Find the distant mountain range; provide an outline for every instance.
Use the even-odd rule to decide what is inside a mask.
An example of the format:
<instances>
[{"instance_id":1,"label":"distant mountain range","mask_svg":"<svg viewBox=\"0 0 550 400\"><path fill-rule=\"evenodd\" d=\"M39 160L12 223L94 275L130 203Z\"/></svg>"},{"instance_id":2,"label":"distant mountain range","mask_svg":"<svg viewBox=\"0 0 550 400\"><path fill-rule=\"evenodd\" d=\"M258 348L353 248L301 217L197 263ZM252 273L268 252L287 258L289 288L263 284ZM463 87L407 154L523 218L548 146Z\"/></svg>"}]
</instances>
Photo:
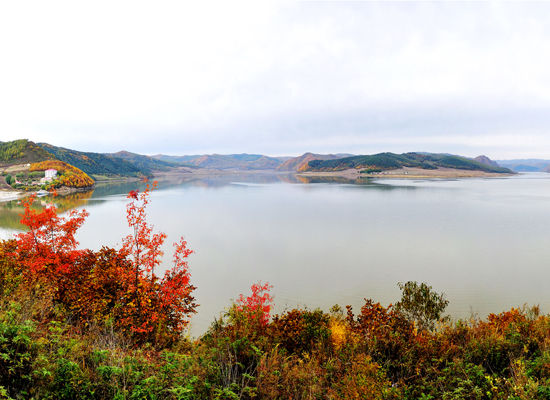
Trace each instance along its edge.
<instances>
[{"instance_id":1,"label":"distant mountain range","mask_svg":"<svg viewBox=\"0 0 550 400\"><path fill-rule=\"evenodd\" d=\"M502 166L510 169L516 172L550 172L550 160L538 159L514 159L512 160L498 160L497 163Z\"/></svg>"},{"instance_id":2,"label":"distant mountain range","mask_svg":"<svg viewBox=\"0 0 550 400\"><path fill-rule=\"evenodd\" d=\"M228 170L232 169L241 170L269 170L276 169L282 163L288 159L288 157L272 157L256 154L244 154L236 154L222 155L218 154L206 155L197 155L175 156L163 155L161 154L152 156L153 159L180 165L191 166L203 168Z\"/></svg>"},{"instance_id":3,"label":"distant mountain range","mask_svg":"<svg viewBox=\"0 0 550 400\"><path fill-rule=\"evenodd\" d=\"M314 171L335 171L351 168L367 170L382 170L406 167L417 167L427 169L433 169L442 167L466 170L478 170L487 172L534 171L550 171L550 160L505 160L496 162L485 156L480 156L473 159L450 154L416 153L406 153L402 154L384 153L368 155L334 154L320 154L308 153L295 157L275 157L258 154L233 154L187 155L177 156L161 154L150 156L123 151L108 153L83 152L56 146L46 143L35 143L25 139L8 142L0 142L0 167L18 164L34 163L49 160L57 160L62 161L79 169L93 177L106 176L127 176L132 177L151 176L156 173L178 169L182 170L203 169L239 171L286 171L291 172Z\"/></svg>"}]
</instances>

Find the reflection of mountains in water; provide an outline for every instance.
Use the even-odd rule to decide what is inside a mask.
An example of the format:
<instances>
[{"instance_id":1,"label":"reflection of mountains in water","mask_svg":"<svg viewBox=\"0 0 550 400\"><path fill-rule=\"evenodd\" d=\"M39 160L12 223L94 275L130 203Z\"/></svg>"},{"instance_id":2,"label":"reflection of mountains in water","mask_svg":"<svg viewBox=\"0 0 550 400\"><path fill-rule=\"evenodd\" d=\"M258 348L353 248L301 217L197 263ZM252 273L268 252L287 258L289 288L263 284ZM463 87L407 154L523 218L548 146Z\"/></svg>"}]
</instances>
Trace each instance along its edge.
<instances>
[{"instance_id":1,"label":"reflection of mountains in water","mask_svg":"<svg viewBox=\"0 0 550 400\"><path fill-rule=\"evenodd\" d=\"M91 191L72 193L64 195L53 196L51 195L35 199L31 208L37 210L39 210L48 205L54 204L60 214L75 208L85 206L90 198L91 198L94 190L89 190ZM0 227L3 228L21 230L25 228L20 222L21 216L24 212L24 209L19 200L12 200L12 201L0 203Z\"/></svg>"},{"instance_id":2,"label":"reflection of mountains in water","mask_svg":"<svg viewBox=\"0 0 550 400\"><path fill-rule=\"evenodd\" d=\"M20 223L21 215L24 211L18 200L14 200L12 201L4 202L0 203L0 227L3 228L19 230L23 229L23 227Z\"/></svg>"},{"instance_id":3,"label":"reflection of mountains in water","mask_svg":"<svg viewBox=\"0 0 550 400\"><path fill-rule=\"evenodd\" d=\"M393 183L381 183L371 177L361 177L353 179L337 176L307 176L297 175L295 176L297 183L310 184L331 184L346 185L351 188L366 188L380 190L415 190L419 187L412 185L400 185Z\"/></svg>"},{"instance_id":4,"label":"reflection of mountains in water","mask_svg":"<svg viewBox=\"0 0 550 400\"><path fill-rule=\"evenodd\" d=\"M192 175L186 174L163 177L158 180L158 190L163 190L178 187L222 188L229 185L242 184L275 184L279 183L300 184L313 184L326 183L356 185L374 187L391 190L391 189L402 188L411 189L411 186L403 186L392 184L386 184L378 183L371 178L364 177L360 177L356 179L350 179L342 177L326 176L300 176L293 173L280 173L276 174L260 173L226 173L228 174L205 175ZM145 189L145 183L133 181L134 182L126 182L103 184L97 185L93 193L92 200L99 199L109 196L120 195L125 195L132 190L141 190Z\"/></svg>"},{"instance_id":5,"label":"reflection of mountains in water","mask_svg":"<svg viewBox=\"0 0 550 400\"><path fill-rule=\"evenodd\" d=\"M329 176L324 177L318 176L300 176L293 174L273 174L252 173L248 174L226 174L203 176L172 176L158 180L158 190L166 190L176 187L186 187L223 188L237 183L262 184L275 184L279 183L296 184L334 184L345 185L349 187L383 190L414 190L418 188L412 185L401 185L382 183L378 183L370 178L361 177L357 179ZM80 207L85 207L89 208L106 202L108 197L115 196L124 196L132 190L143 191L147 183L139 181L123 181L121 182L97 183L93 190L62 195L41 197L35 200L33 208L39 209L49 204L54 204L61 213ZM18 200L0 203L0 228L21 230L25 227L19 223L24 210Z\"/></svg>"},{"instance_id":6,"label":"reflection of mountains in water","mask_svg":"<svg viewBox=\"0 0 550 400\"><path fill-rule=\"evenodd\" d=\"M94 187L93 194L91 198L95 202L102 202L101 198L108 197L108 196L125 195L133 190L144 190L146 185L143 181L121 181L119 182L103 182L97 183Z\"/></svg>"},{"instance_id":7,"label":"reflection of mountains in water","mask_svg":"<svg viewBox=\"0 0 550 400\"><path fill-rule=\"evenodd\" d=\"M200 176L188 176L164 178L158 182L160 189L176 186L186 186L212 188L218 188L238 183L261 184L271 184L283 182L295 183L299 182L294 178L292 174L243 173L230 173L224 174Z\"/></svg>"}]
</instances>

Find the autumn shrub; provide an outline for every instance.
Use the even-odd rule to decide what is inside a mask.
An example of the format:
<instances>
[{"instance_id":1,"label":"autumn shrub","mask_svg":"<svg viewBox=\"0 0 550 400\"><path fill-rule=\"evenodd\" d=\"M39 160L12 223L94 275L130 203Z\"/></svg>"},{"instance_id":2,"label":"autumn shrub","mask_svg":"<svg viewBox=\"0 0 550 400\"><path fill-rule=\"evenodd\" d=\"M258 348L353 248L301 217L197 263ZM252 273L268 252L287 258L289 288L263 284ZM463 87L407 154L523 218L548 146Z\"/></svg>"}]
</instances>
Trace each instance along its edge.
<instances>
[{"instance_id":1,"label":"autumn shrub","mask_svg":"<svg viewBox=\"0 0 550 400\"><path fill-rule=\"evenodd\" d=\"M221 337L233 341L242 339L246 339L255 345L265 344L268 332L268 325L273 302L273 298L270 293L272 286L268 283L263 284L260 282L252 285L250 295L241 294L237 299L226 311L223 316L215 320L209 329L203 337L204 340L216 340Z\"/></svg>"},{"instance_id":2,"label":"autumn shrub","mask_svg":"<svg viewBox=\"0 0 550 400\"><path fill-rule=\"evenodd\" d=\"M347 322L354 333L359 339L359 350L371 356L374 361L378 363L386 369L390 378L395 382L410 375L418 362L411 351L414 347L416 340L412 324L390 306L386 307L369 299L365 299L365 303L361 309L360 313L355 317L351 308L348 306Z\"/></svg>"},{"instance_id":3,"label":"autumn shrub","mask_svg":"<svg viewBox=\"0 0 550 400\"><path fill-rule=\"evenodd\" d=\"M269 347L268 328L273 299L270 293L272 286L268 283L259 282L251 286L251 293L247 295L241 294L221 318L215 320L211 327L201 339L200 347L205 357L216 367L209 375L208 379L216 385L216 398L254 398L256 390L255 383L259 361L264 353L265 349Z\"/></svg>"},{"instance_id":4,"label":"autumn shrub","mask_svg":"<svg viewBox=\"0 0 550 400\"><path fill-rule=\"evenodd\" d=\"M20 264L16 260L14 256L17 246L16 240L7 240L5 241L0 241L0 301L7 298L18 286L21 279L22 269Z\"/></svg>"},{"instance_id":5,"label":"autumn shrub","mask_svg":"<svg viewBox=\"0 0 550 400\"><path fill-rule=\"evenodd\" d=\"M467 360L482 366L490 372L503 376L509 376L511 372L511 365L513 361L521 357L531 358L533 355L540 354L539 344L532 334L533 321L527 320L525 313L517 309L513 308L509 311L498 314L490 314L486 321L476 321L471 328L470 338L464 347L464 353Z\"/></svg>"},{"instance_id":6,"label":"autumn shrub","mask_svg":"<svg viewBox=\"0 0 550 400\"><path fill-rule=\"evenodd\" d=\"M292 399L309 400L327 398L327 392L328 386L325 380L325 372L319 359L307 357L303 359L295 356L288 356L280 352L278 348L274 348L262 358L258 366L257 379L258 397L264 399Z\"/></svg>"},{"instance_id":7,"label":"autumn shrub","mask_svg":"<svg viewBox=\"0 0 550 400\"><path fill-rule=\"evenodd\" d=\"M329 345L330 331L329 327L330 319L329 315L318 309L313 311L305 310L293 309L282 314L274 316L269 328L269 336L273 341L290 354L295 354L310 353L320 347L326 347Z\"/></svg>"},{"instance_id":8,"label":"autumn shrub","mask_svg":"<svg viewBox=\"0 0 550 400\"><path fill-rule=\"evenodd\" d=\"M316 354L300 357L296 355L287 355L276 347L263 356L258 367L257 387L259 399L318 399L322 398L335 399L400 399L400 389L392 387L391 382L386 378L384 370L367 356L363 354L357 354L350 360L343 362L337 358L325 359Z\"/></svg>"},{"instance_id":9,"label":"autumn shrub","mask_svg":"<svg viewBox=\"0 0 550 400\"><path fill-rule=\"evenodd\" d=\"M386 373L378 364L373 362L369 356L362 354L357 354L350 362L338 365L339 373L327 389L333 399L347 400L348 399L380 400L401 399L402 394L400 389L392 386L392 382L386 377Z\"/></svg>"},{"instance_id":10,"label":"autumn shrub","mask_svg":"<svg viewBox=\"0 0 550 400\"><path fill-rule=\"evenodd\" d=\"M129 293L133 293L132 287L129 283L132 276L132 271L129 261L115 249L104 247L96 252L89 250L83 253L75 262L71 271L67 276L67 281L58 292L58 301L65 305L71 316L86 326L100 325L111 322L119 328L124 329L120 324L121 316L125 313L124 308L128 305Z\"/></svg>"}]
</instances>

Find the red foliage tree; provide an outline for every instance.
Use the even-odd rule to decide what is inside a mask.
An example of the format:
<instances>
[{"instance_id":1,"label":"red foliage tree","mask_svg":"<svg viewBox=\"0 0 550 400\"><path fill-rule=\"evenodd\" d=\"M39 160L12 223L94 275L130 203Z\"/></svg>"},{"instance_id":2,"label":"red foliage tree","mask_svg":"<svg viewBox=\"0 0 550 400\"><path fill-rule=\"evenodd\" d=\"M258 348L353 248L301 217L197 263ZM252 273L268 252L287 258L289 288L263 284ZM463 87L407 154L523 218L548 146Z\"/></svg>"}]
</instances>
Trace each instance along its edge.
<instances>
[{"instance_id":1,"label":"red foliage tree","mask_svg":"<svg viewBox=\"0 0 550 400\"><path fill-rule=\"evenodd\" d=\"M91 322L101 324L111 320L118 330L127 333L137 341L166 342L176 338L189 323L189 316L197 310L191 293L196 288L190 284L190 276L187 259L192 252L183 238L175 245L174 264L160 280L153 269L160 264L163 253L161 247L166 237L165 233L153 233L153 227L147 222L146 208L149 203L150 191L155 188L154 184L141 193L132 191L128 196L131 200L127 207L127 220L134 233L124 238L122 250L104 248L97 252L77 249L75 234L88 214L85 210L73 210L63 217L57 214L54 206L49 206L40 211L31 208L34 196L22 202L25 209L21 222L28 227L28 231L17 235L14 257L22 266L22 275L27 283L31 283L39 279L48 289L53 301L69 310L77 323L85 325Z\"/></svg>"},{"instance_id":2,"label":"red foliage tree","mask_svg":"<svg viewBox=\"0 0 550 400\"><path fill-rule=\"evenodd\" d=\"M24 271L27 276L33 279L42 275L50 279L57 279L69 272L76 259L81 253L77 248L78 243L75 238L76 231L81 227L88 215L87 210L73 210L63 217L58 215L54 206L48 206L39 211L31 208L36 196L31 196L21 201L25 211L20 222L28 227L28 231L17 235L17 255L20 262L26 267Z\"/></svg>"},{"instance_id":3,"label":"red foliage tree","mask_svg":"<svg viewBox=\"0 0 550 400\"><path fill-rule=\"evenodd\" d=\"M175 249L173 260L174 264L172 268L167 270L160 281L155 272L155 267L159 265L163 255L162 246L166 238L166 233L153 233L153 226L147 222L147 216L146 209L150 201L150 194L158 185L154 181L152 185L147 184L144 192L132 191L126 197L131 200L127 207L127 221L133 232L124 238L121 252L127 256L132 264L134 272L133 293L134 301L130 302L126 319L133 332L144 335L154 334L155 327L164 326L174 333L180 333L189 323L188 316L196 311L197 306L191 294L195 287L190 284L190 275L186 258L194 252L187 248L187 243L182 237L178 243L174 243Z\"/></svg>"},{"instance_id":4,"label":"red foliage tree","mask_svg":"<svg viewBox=\"0 0 550 400\"><path fill-rule=\"evenodd\" d=\"M121 251L129 256L133 264L135 270L136 284L140 274L144 274L152 278L154 275L154 268L159 265L163 254L161 248L167 236L165 233L153 233L153 226L147 222L146 209L150 201L150 192L156 188L157 184L154 181L152 185L147 184L146 189L141 193L134 190L129 192L127 198L131 200L127 207L127 218L128 224L132 230L132 233L123 239L123 246Z\"/></svg>"},{"instance_id":5,"label":"red foliage tree","mask_svg":"<svg viewBox=\"0 0 550 400\"><path fill-rule=\"evenodd\" d=\"M187 243L182 237L179 242L173 244L175 248L173 259L174 264L173 268L166 271L161 282L161 304L163 308L163 313L168 322L177 331L184 329L188 322L185 317L194 312L197 306L194 302L194 298L190 294L196 288L190 284L190 275L187 261L187 257L194 252L187 248Z\"/></svg>"},{"instance_id":6,"label":"red foliage tree","mask_svg":"<svg viewBox=\"0 0 550 400\"><path fill-rule=\"evenodd\" d=\"M236 301L236 310L241 313L251 322L258 322L259 324L264 326L268 324L272 308L273 298L269 293L273 286L266 282L265 284L259 282L252 285L251 290L252 294L245 297L242 293Z\"/></svg>"}]
</instances>

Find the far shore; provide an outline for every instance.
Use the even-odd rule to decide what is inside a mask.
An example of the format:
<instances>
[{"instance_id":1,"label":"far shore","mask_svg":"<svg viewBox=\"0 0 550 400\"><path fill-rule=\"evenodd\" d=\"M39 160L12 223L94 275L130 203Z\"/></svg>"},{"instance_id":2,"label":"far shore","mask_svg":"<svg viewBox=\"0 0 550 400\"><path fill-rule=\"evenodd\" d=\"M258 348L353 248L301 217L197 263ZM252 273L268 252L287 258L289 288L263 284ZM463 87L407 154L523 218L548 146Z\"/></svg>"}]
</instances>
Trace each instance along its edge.
<instances>
[{"instance_id":1,"label":"far shore","mask_svg":"<svg viewBox=\"0 0 550 400\"><path fill-rule=\"evenodd\" d=\"M448 168L441 168L430 170L418 168L403 167L399 169L385 171L377 173L362 173L357 169L348 169L340 171L319 171L303 172L296 174L302 176L321 176L342 177L352 179L362 178L395 179L432 179L467 178L490 177L508 177L515 174L503 173L490 173L482 171L472 170L463 170Z\"/></svg>"}]
</instances>

